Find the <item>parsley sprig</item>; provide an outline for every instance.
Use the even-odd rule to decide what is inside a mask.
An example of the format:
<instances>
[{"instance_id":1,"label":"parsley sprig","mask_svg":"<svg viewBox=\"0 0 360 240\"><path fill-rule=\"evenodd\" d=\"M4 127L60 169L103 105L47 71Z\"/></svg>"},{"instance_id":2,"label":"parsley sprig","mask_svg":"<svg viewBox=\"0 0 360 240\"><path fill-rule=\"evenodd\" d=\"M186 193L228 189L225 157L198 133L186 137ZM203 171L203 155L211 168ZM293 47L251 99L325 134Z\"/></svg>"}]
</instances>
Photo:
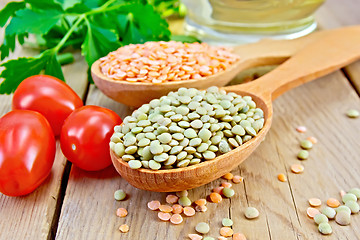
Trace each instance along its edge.
<instances>
[{"instance_id":1,"label":"parsley sprig","mask_svg":"<svg viewBox=\"0 0 360 240\"><path fill-rule=\"evenodd\" d=\"M22 45L30 34L34 34L38 45L43 50L38 56L10 60L1 64L4 69L0 75L3 80L0 85L0 94L8 94L13 93L21 81L30 76L43 72L63 80L64 78L59 61L59 54L66 48L70 46L75 49L80 49L89 66L96 60L121 46L131 43L141 43L148 41L169 40L171 35L167 23L156 10L153 5L143 0L46 0L25 0L21 2L10 2L0 12L0 26L5 28L5 34L3 42L0 48L2 60L15 50L16 42Z\"/></svg>"}]
</instances>

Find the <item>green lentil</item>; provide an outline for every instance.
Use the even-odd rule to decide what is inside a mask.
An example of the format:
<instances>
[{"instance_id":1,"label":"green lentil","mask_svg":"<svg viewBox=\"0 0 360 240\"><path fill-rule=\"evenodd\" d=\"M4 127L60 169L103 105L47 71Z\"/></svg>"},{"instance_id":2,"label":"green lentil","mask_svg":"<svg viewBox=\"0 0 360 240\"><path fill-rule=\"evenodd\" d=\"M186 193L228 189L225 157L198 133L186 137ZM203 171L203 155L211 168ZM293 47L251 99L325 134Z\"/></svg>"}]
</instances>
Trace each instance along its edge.
<instances>
[{"instance_id":1,"label":"green lentil","mask_svg":"<svg viewBox=\"0 0 360 240\"><path fill-rule=\"evenodd\" d=\"M246 126L248 127L245 127L245 131L250 135L255 137L257 134L255 130L255 129L250 126Z\"/></svg>"},{"instance_id":2,"label":"green lentil","mask_svg":"<svg viewBox=\"0 0 360 240\"><path fill-rule=\"evenodd\" d=\"M229 138L228 141L229 142L231 146L235 147L235 148L239 146L238 142L234 139L236 138Z\"/></svg>"},{"instance_id":3,"label":"green lentil","mask_svg":"<svg viewBox=\"0 0 360 240\"><path fill-rule=\"evenodd\" d=\"M128 163L130 168L135 169L137 169L141 167L142 166L141 161L137 160L130 160Z\"/></svg>"},{"instance_id":4,"label":"green lentil","mask_svg":"<svg viewBox=\"0 0 360 240\"><path fill-rule=\"evenodd\" d=\"M197 158L193 158L192 160L191 158L189 165L193 165L197 164L201 162L201 159Z\"/></svg>"},{"instance_id":5,"label":"green lentil","mask_svg":"<svg viewBox=\"0 0 360 240\"><path fill-rule=\"evenodd\" d=\"M350 200L353 201L355 201L356 203L357 199L356 195L355 195L351 193L346 193L348 194L345 194L342 198L343 203L345 203Z\"/></svg>"},{"instance_id":6,"label":"green lentil","mask_svg":"<svg viewBox=\"0 0 360 240\"><path fill-rule=\"evenodd\" d=\"M134 146L130 146L126 148L125 151L126 154L134 154L136 151L137 153L138 147Z\"/></svg>"},{"instance_id":7,"label":"green lentil","mask_svg":"<svg viewBox=\"0 0 360 240\"><path fill-rule=\"evenodd\" d=\"M161 164L157 162L154 160L150 160L149 163L149 168L153 170L159 170L161 168Z\"/></svg>"},{"instance_id":8,"label":"green lentil","mask_svg":"<svg viewBox=\"0 0 360 240\"><path fill-rule=\"evenodd\" d=\"M338 211L335 217L336 224L337 222L338 224L343 226L351 224L350 223L350 214L352 214L347 212L347 211Z\"/></svg>"},{"instance_id":9,"label":"green lentil","mask_svg":"<svg viewBox=\"0 0 360 240\"><path fill-rule=\"evenodd\" d=\"M313 143L311 141L307 140L304 140L300 142L301 149L302 148L307 150L312 148L313 147Z\"/></svg>"},{"instance_id":10,"label":"green lentil","mask_svg":"<svg viewBox=\"0 0 360 240\"><path fill-rule=\"evenodd\" d=\"M349 118L355 118L359 117L360 114L359 111L358 111L354 109L351 109L347 111L346 114Z\"/></svg>"},{"instance_id":11,"label":"green lentil","mask_svg":"<svg viewBox=\"0 0 360 240\"><path fill-rule=\"evenodd\" d=\"M149 169L149 161L141 161L143 167L147 169Z\"/></svg>"},{"instance_id":12,"label":"green lentil","mask_svg":"<svg viewBox=\"0 0 360 240\"><path fill-rule=\"evenodd\" d=\"M314 217L314 219L315 223L319 225L321 223L326 222L327 224L328 220L328 219L326 215L319 213L321 214L316 214Z\"/></svg>"},{"instance_id":13,"label":"green lentil","mask_svg":"<svg viewBox=\"0 0 360 240\"><path fill-rule=\"evenodd\" d=\"M215 240L215 238L208 236L207 236L202 239L204 240Z\"/></svg>"},{"instance_id":14,"label":"green lentil","mask_svg":"<svg viewBox=\"0 0 360 240\"><path fill-rule=\"evenodd\" d=\"M309 152L306 150L300 150L298 154L297 153L297 158L301 160L304 160L308 159L309 155Z\"/></svg>"},{"instance_id":15,"label":"green lentil","mask_svg":"<svg viewBox=\"0 0 360 240\"><path fill-rule=\"evenodd\" d=\"M188 146L190 147L185 147L184 149L187 153L191 154L196 152L196 149L193 147Z\"/></svg>"},{"instance_id":16,"label":"green lentil","mask_svg":"<svg viewBox=\"0 0 360 240\"><path fill-rule=\"evenodd\" d=\"M332 233L332 229L330 224L326 222L322 222L324 223L320 223L318 227L319 232L324 235L328 235Z\"/></svg>"},{"instance_id":17,"label":"green lentil","mask_svg":"<svg viewBox=\"0 0 360 240\"><path fill-rule=\"evenodd\" d=\"M207 142L211 137L211 131L210 131L207 129L201 129L198 134L198 135L201 139L203 142Z\"/></svg>"},{"instance_id":18,"label":"green lentil","mask_svg":"<svg viewBox=\"0 0 360 240\"><path fill-rule=\"evenodd\" d=\"M187 206L191 206L192 203L190 199L186 196L181 196L178 201L179 204L184 207Z\"/></svg>"},{"instance_id":19,"label":"green lentil","mask_svg":"<svg viewBox=\"0 0 360 240\"><path fill-rule=\"evenodd\" d=\"M122 158L122 160L127 161L127 162L131 160L135 160L135 157L133 155L129 155L127 154L128 155L123 155Z\"/></svg>"},{"instance_id":20,"label":"green lentil","mask_svg":"<svg viewBox=\"0 0 360 240\"><path fill-rule=\"evenodd\" d=\"M225 197L229 198L235 195L235 191L233 189L226 187L224 188L223 188L222 192Z\"/></svg>"},{"instance_id":21,"label":"green lentil","mask_svg":"<svg viewBox=\"0 0 360 240\"><path fill-rule=\"evenodd\" d=\"M221 140L219 144L219 151L222 153L226 153L230 151L231 150L229 145L225 140Z\"/></svg>"},{"instance_id":22,"label":"green lentil","mask_svg":"<svg viewBox=\"0 0 360 240\"><path fill-rule=\"evenodd\" d=\"M337 215L340 211L341 212L343 211L349 214L351 214L351 209L347 206L343 205L336 208Z\"/></svg>"},{"instance_id":23,"label":"green lentil","mask_svg":"<svg viewBox=\"0 0 360 240\"><path fill-rule=\"evenodd\" d=\"M259 216L259 212L256 208L252 207L247 207L245 211L245 217L249 219L253 219L258 217Z\"/></svg>"},{"instance_id":24,"label":"green lentil","mask_svg":"<svg viewBox=\"0 0 360 240\"><path fill-rule=\"evenodd\" d=\"M125 148L123 144L121 143L116 143L114 147L114 151L117 156L122 157L125 153Z\"/></svg>"},{"instance_id":25,"label":"green lentil","mask_svg":"<svg viewBox=\"0 0 360 240\"><path fill-rule=\"evenodd\" d=\"M176 195L180 198L181 197L185 197L183 196L187 197L188 195L188 191L186 190L182 190L184 191L180 191L176 192Z\"/></svg>"},{"instance_id":26,"label":"green lentil","mask_svg":"<svg viewBox=\"0 0 360 240\"><path fill-rule=\"evenodd\" d=\"M354 214L359 212L360 208L359 204L355 201L351 200L347 200L349 201L346 201L345 205L352 211L350 212Z\"/></svg>"},{"instance_id":27,"label":"green lentil","mask_svg":"<svg viewBox=\"0 0 360 240\"><path fill-rule=\"evenodd\" d=\"M208 160L214 159L216 156L216 154L214 152L210 151L206 151L202 154L205 159Z\"/></svg>"},{"instance_id":28,"label":"green lentil","mask_svg":"<svg viewBox=\"0 0 360 240\"><path fill-rule=\"evenodd\" d=\"M170 156L166 153L161 153L160 155L156 155L152 158L157 162L162 162L166 161L169 157Z\"/></svg>"},{"instance_id":29,"label":"green lentil","mask_svg":"<svg viewBox=\"0 0 360 240\"><path fill-rule=\"evenodd\" d=\"M115 200L120 201L124 200L126 197L126 193L121 189L118 190L114 192L114 196Z\"/></svg>"},{"instance_id":30,"label":"green lentil","mask_svg":"<svg viewBox=\"0 0 360 240\"><path fill-rule=\"evenodd\" d=\"M205 234L209 232L210 230L210 228L208 224L204 222L201 222L197 224L195 228L196 231L202 234Z\"/></svg>"},{"instance_id":31,"label":"green lentil","mask_svg":"<svg viewBox=\"0 0 360 240\"><path fill-rule=\"evenodd\" d=\"M150 139L144 138L140 140L139 141L137 145L140 147L144 147L149 145L150 143Z\"/></svg>"},{"instance_id":32,"label":"green lentil","mask_svg":"<svg viewBox=\"0 0 360 240\"><path fill-rule=\"evenodd\" d=\"M183 151L178 154L177 155L177 160L179 161L185 159L187 155L187 152Z\"/></svg>"},{"instance_id":33,"label":"green lentil","mask_svg":"<svg viewBox=\"0 0 360 240\"><path fill-rule=\"evenodd\" d=\"M241 97L234 93L228 93L213 86L205 91L200 91L193 88L189 89L182 88L158 99L152 100L149 104L145 104L133 112L131 116L125 117L123 125L114 127L114 133L110 140L110 148L118 156L127 161L136 160L136 168L141 162L141 167L158 170L162 168L181 167L212 159L221 154L229 151L256 136L264 125L263 111L256 107L255 102L249 97Z\"/></svg>"},{"instance_id":34,"label":"green lentil","mask_svg":"<svg viewBox=\"0 0 360 240\"><path fill-rule=\"evenodd\" d=\"M349 193L351 193L354 194L359 200L360 196L360 188L352 188L352 189L347 192Z\"/></svg>"},{"instance_id":35,"label":"green lentil","mask_svg":"<svg viewBox=\"0 0 360 240\"><path fill-rule=\"evenodd\" d=\"M321 213L325 215L330 219L334 219L335 215L336 215L336 211L333 208L329 207L325 207L321 209Z\"/></svg>"},{"instance_id":36,"label":"green lentil","mask_svg":"<svg viewBox=\"0 0 360 240\"><path fill-rule=\"evenodd\" d=\"M223 218L222 221L222 225L225 227L231 227L233 225L233 221L231 219L227 218Z\"/></svg>"},{"instance_id":37,"label":"green lentil","mask_svg":"<svg viewBox=\"0 0 360 240\"><path fill-rule=\"evenodd\" d=\"M216 152L219 150L217 146L214 145L210 145L208 149L209 151Z\"/></svg>"},{"instance_id":38,"label":"green lentil","mask_svg":"<svg viewBox=\"0 0 360 240\"><path fill-rule=\"evenodd\" d=\"M197 149L197 152L202 153L206 151L208 149L209 145L206 143L202 143L197 147L196 151Z\"/></svg>"},{"instance_id":39,"label":"green lentil","mask_svg":"<svg viewBox=\"0 0 360 240\"><path fill-rule=\"evenodd\" d=\"M176 166L179 168L185 167L189 165L190 161L189 159L186 159L179 161Z\"/></svg>"},{"instance_id":40,"label":"green lentil","mask_svg":"<svg viewBox=\"0 0 360 240\"><path fill-rule=\"evenodd\" d=\"M240 125L236 125L231 129L232 133L233 133L237 135L244 136L245 134L245 129Z\"/></svg>"}]
</instances>

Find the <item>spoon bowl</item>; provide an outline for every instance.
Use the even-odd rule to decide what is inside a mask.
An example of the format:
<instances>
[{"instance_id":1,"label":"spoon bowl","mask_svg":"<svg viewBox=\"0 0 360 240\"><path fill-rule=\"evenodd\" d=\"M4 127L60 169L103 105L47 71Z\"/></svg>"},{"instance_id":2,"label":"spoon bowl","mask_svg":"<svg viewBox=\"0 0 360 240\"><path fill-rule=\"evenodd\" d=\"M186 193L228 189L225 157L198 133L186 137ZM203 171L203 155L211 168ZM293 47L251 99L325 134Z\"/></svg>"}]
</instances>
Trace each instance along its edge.
<instances>
[{"instance_id":1,"label":"spoon bowl","mask_svg":"<svg viewBox=\"0 0 360 240\"><path fill-rule=\"evenodd\" d=\"M194 188L203 185L216 179L229 172L247 158L260 144L271 127L272 117L272 101L286 91L334 71L360 58L360 27L355 27L351 29L344 29L336 34L327 33L323 39L319 39L309 44L287 61L271 72L252 82L222 88L228 92L234 92L243 96L251 96L259 108L263 109L265 122L263 127L256 137L227 153L219 156L214 159L191 166L175 169L154 171L146 169L131 169L127 163L111 152L111 158L116 169L124 179L134 186L141 189L160 192L168 192L179 191Z\"/></svg>"},{"instance_id":2,"label":"spoon bowl","mask_svg":"<svg viewBox=\"0 0 360 240\"><path fill-rule=\"evenodd\" d=\"M233 64L226 70L210 76L198 79L177 81L167 82L159 84L149 83L123 81L115 80L106 76L101 72L100 65L100 60L95 61L91 68L91 73L95 84L104 94L116 101L132 107L138 107L148 102L153 99L158 98L182 87L189 88L205 89L211 86L216 86L220 87L224 86L228 83L241 71L254 67L280 64L290 57L307 44L319 38L328 32L337 30L328 30L326 31L316 32L300 38L291 40L277 40L265 39L256 43L238 46L234 47L234 53L240 56L240 60Z\"/></svg>"}]
</instances>

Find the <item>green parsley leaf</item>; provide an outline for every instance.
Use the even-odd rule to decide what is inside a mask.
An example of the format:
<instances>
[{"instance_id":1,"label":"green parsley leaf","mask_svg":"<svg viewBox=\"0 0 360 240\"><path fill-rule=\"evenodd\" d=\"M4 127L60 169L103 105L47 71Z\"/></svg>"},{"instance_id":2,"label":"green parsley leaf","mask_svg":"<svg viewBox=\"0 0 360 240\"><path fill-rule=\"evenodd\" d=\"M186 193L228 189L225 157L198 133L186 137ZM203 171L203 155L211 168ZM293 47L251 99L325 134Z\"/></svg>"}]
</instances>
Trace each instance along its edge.
<instances>
[{"instance_id":1,"label":"green parsley leaf","mask_svg":"<svg viewBox=\"0 0 360 240\"><path fill-rule=\"evenodd\" d=\"M9 2L0 12L0 27L4 27L10 17L14 15L14 14L17 10L25 8L25 3L23 2Z\"/></svg>"},{"instance_id":2,"label":"green parsley leaf","mask_svg":"<svg viewBox=\"0 0 360 240\"><path fill-rule=\"evenodd\" d=\"M34 57L24 58L20 58L8 61L0 65L5 68L0 74L0 78L4 78L0 85L0 94L10 94L15 91L17 87L22 81L28 77L39 74L45 68L45 73L59 78L63 80L64 78L62 72L61 67L56 58L56 53L53 49L49 49Z\"/></svg>"},{"instance_id":3,"label":"green parsley leaf","mask_svg":"<svg viewBox=\"0 0 360 240\"><path fill-rule=\"evenodd\" d=\"M6 34L8 35L28 33L40 34L44 34L48 32L59 20L62 16L63 13L57 10L53 9L49 9L45 11L42 10L36 11L29 9L21 9L16 12L16 16L12 18L12 20L9 24L6 29Z\"/></svg>"},{"instance_id":4,"label":"green parsley leaf","mask_svg":"<svg viewBox=\"0 0 360 240\"><path fill-rule=\"evenodd\" d=\"M84 55L87 62L90 67L93 62L106 55L111 51L113 51L120 47L121 45L118 39L120 39L115 32L104 28L100 27L88 22L87 25L88 28L84 43L81 45L82 51L82 55Z\"/></svg>"},{"instance_id":5,"label":"green parsley leaf","mask_svg":"<svg viewBox=\"0 0 360 240\"><path fill-rule=\"evenodd\" d=\"M35 8L40 10L48 10L53 9L58 11L62 11L63 9L61 5L53 0L45 0L47 1L41 0L25 0L26 3L30 4L33 9Z\"/></svg>"},{"instance_id":6,"label":"green parsley leaf","mask_svg":"<svg viewBox=\"0 0 360 240\"><path fill-rule=\"evenodd\" d=\"M45 74L53 76L64 81L65 81L64 76L62 71L61 66L59 62L55 53L52 54L51 53L46 63L45 70Z\"/></svg>"}]
</instances>

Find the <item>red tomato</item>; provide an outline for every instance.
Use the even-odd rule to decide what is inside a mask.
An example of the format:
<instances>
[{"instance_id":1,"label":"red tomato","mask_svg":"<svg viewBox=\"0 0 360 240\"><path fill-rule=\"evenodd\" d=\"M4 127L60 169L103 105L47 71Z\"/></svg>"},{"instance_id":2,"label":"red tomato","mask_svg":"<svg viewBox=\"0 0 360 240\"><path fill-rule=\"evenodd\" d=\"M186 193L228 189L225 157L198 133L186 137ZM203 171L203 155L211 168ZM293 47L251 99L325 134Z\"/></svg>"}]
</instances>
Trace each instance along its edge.
<instances>
[{"instance_id":1,"label":"red tomato","mask_svg":"<svg viewBox=\"0 0 360 240\"><path fill-rule=\"evenodd\" d=\"M61 148L63 153L67 158L67 159L80 168L89 171L95 171L103 169L110 165L111 161L109 147L110 138L113 133L114 126L122 123L121 118L114 112L108 109L96 106L84 106L75 110L65 121L61 131L60 140Z\"/></svg>"},{"instance_id":2,"label":"red tomato","mask_svg":"<svg viewBox=\"0 0 360 240\"><path fill-rule=\"evenodd\" d=\"M50 173L54 160L56 147L55 140L52 130L47 120L39 112L24 110L15 110L3 116L0 120L0 192L6 195L13 196L18 196L28 194L37 188L46 178Z\"/></svg>"},{"instance_id":3,"label":"red tomato","mask_svg":"<svg viewBox=\"0 0 360 240\"><path fill-rule=\"evenodd\" d=\"M13 109L21 109L37 111L43 115L49 122L54 132L55 136L59 135L64 121L76 108L83 106L82 100L79 97L69 86L62 81L54 77L46 75L34 75L22 81L14 93L12 104Z\"/></svg>"}]
</instances>

